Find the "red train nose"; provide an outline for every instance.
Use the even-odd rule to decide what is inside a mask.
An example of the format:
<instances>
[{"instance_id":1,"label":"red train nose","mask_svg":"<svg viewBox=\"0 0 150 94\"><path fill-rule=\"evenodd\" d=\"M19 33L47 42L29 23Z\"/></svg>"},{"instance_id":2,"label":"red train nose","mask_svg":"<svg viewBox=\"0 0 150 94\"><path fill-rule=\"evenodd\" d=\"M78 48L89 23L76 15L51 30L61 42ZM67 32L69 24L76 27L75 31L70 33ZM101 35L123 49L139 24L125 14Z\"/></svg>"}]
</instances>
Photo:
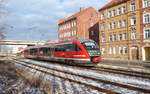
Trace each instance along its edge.
<instances>
[{"instance_id":1,"label":"red train nose","mask_svg":"<svg viewBox=\"0 0 150 94\"><path fill-rule=\"evenodd\" d=\"M102 58L98 57L94 57L96 58L93 58L93 62L98 62L102 61Z\"/></svg>"}]
</instances>

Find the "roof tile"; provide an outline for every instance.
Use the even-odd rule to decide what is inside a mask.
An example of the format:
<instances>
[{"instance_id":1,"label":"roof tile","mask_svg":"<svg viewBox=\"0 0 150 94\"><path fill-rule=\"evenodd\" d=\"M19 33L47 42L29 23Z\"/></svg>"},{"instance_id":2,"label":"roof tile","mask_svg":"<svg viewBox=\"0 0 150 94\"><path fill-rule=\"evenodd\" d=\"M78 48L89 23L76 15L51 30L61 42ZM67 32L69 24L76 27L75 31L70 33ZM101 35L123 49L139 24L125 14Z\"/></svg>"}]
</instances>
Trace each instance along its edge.
<instances>
[{"instance_id":1,"label":"roof tile","mask_svg":"<svg viewBox=\"0 0 150 94\"><path fill-rule=\"evenodd\" d=\"M100 11L114 6L125 2L129 0L111 0L111 1L101 8L98 10Z\"/></svg>"}]
</instances>

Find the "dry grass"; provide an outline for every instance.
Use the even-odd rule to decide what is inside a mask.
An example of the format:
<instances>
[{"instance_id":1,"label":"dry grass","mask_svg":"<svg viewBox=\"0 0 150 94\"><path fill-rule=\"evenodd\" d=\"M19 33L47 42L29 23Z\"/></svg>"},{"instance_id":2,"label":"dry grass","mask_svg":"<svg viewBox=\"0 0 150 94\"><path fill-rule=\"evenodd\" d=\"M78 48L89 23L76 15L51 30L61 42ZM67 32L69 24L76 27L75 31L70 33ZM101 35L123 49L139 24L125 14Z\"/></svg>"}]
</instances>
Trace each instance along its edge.
<instances>
[{"instance_id":1,"label":"dry grass","mask_svg":"<svg viewBox=\"0 0 150 94\"><path fill-rule=\"evenodd\" d=\"M47 83L50 83L50 81L46 79L37 77L38 76L32 75L30 73L22 71L23 70L19 70L13 65L15 64L5 61L0 61L0 77L4 78L5 79L0 79L0 84L4 84L6 85L4 89L0 93L1 94L51 94L50 89L50 84Z\"/></svg>"}]
</instances>

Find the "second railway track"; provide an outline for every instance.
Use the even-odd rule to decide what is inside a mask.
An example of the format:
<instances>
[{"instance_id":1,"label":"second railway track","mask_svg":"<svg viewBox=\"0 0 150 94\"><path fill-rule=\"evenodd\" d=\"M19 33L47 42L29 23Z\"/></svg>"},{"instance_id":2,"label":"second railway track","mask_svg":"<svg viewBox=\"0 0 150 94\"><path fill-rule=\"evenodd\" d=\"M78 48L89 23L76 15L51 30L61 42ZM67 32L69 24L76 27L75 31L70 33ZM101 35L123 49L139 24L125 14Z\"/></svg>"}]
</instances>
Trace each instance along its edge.
<instances>
[{"instance_id":1,"label":"second railway track","mask_svg":"<svg viewBox=\"0 0 150 94\"><path fill-rule=\"evenodd\" d=\"M120 74L129 76L138 77L146 79L150 79L150 73L146 73L131 71L126 70L116 69L105 68L99 67L95 67L90 69L93 70L99 71L112 73L116 74Z\"/></svg>"}]
</instances>

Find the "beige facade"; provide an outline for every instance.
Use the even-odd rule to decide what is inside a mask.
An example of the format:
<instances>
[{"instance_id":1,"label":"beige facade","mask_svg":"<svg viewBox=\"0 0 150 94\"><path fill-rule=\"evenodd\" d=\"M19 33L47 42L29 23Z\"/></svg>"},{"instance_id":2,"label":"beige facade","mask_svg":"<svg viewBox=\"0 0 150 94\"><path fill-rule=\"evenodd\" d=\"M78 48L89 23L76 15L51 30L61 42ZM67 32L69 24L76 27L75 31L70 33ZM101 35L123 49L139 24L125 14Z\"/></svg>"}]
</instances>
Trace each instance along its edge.
<instances>
[{"instance_id":1,"label":"beige facade","mask_svg":"<svg viewBox=\"0 0 150 94\"><path fill-rule=\"evenodd\" d=\"M100 48L102 55L102 57L107 58L117 58L121 59L140 60L144 60L143 51L145 51L143 47L144 34L143 30L143 14L142 12L143 8L144 0L113 0L110 2L100 9L99 8L100 20L99 24L100 28L99 38L100 42ZM147 8L149 11L149 4ZM150 36L146 39L149 40ZM149 49L150 48L145 48L148 49L147 51L149 51Z\"/></svg>"}]
</instances>

